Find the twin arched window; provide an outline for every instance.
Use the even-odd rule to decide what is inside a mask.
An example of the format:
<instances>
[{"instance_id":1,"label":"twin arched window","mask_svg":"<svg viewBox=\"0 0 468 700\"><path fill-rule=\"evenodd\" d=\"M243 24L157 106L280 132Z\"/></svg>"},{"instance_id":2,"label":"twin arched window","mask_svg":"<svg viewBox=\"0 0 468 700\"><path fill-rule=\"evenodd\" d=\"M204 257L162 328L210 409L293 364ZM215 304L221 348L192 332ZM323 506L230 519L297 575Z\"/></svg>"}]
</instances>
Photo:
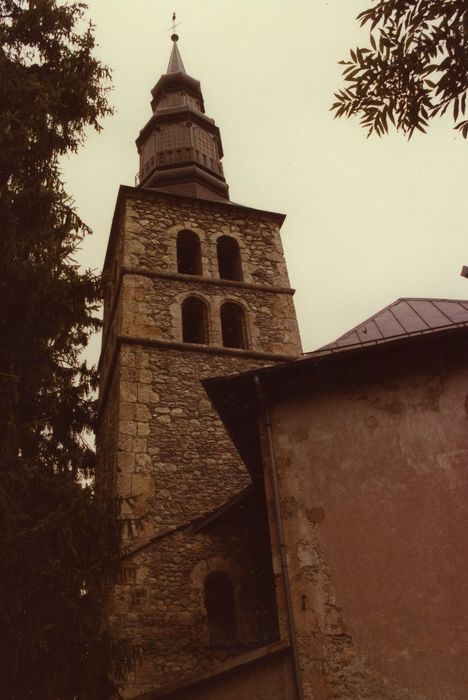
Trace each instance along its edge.
<instances>
[{"instance_id":1,"label":"twin arched window","mask_svg":"<svg viewBox=\"0 0 468 700\"><path fill-rule=\"evenodd\" d=\"M235 643L236 638L235 602L233 585L229 576L223 572L216 572L209 575L205 581L204 592L204 599L208 623L210 645L229 646Z\"/></svg>"},{"instance_id":2,"label":"twin arched window","mask_svg":"<svg viewBox=\"0 0 468 700\"><path fill-rule=\"evenodd\" d=\"M209 344L208 319L208 313L207 306L201 298L191 296L185 299L182 304L182 334L183 342L205 344ZM221 322L222 342L224 347L243 349L248 348L245 314L242 306L234 302L225 302L221 307Z\"/></svg>"},{"instance_id":3,"label":"twin arched window","mask_svg":"<svg viewBox=\"0 0 468 700\"><path fill-rule=\"evenodd\" d=\"M177 268L178 272L184 274L199 275L203 275L202 265L200 240L195 232L188 230L182 230L178 233L177 240ZM243 279L239 246L236 240L229 236L223 235L217 239L217 254L219 275L220 279L242 281Z\"/></svg>"},{"instance_id":4,"label":"twin arched window","mask_svg":"<svg viewBox=\"0 0 468 700\"><path fill-rule=\"evenodd\" d=\"M208 311L205 302L200 298L193 296L185 299L182 305L182 336L184 342L203 344L209 344L208 317ZM233 348L248 348L245 316L243 308L234 302L225 302L221 307L221 326L223 346ZM200 239L192 230L180 230L177 237L177 268L179 273L194 275L202 275L202 265ZM235 280L242 281L242 271L239 246L236 240L232 237L223 235L217 239L217 254L220 279Z\"/></svg>"}]
</instances>

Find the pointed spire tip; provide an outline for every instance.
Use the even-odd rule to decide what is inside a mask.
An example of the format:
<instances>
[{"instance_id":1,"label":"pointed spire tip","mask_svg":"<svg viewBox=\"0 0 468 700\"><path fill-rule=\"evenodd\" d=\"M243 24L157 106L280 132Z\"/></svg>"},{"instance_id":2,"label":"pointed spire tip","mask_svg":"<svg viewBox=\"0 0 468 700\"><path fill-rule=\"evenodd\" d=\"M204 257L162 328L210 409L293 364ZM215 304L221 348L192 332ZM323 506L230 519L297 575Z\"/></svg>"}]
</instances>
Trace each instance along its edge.
<instances>
[{"instance_id":1,"label":"pointed spire tip","mask_svg":"<svg viewBox=\"0 0 468 700\"><path fill-rule=\"evenodd\" d=\"M167 71L167 74L172 73L180 72L185 73L185 68L179 51L177 42L179 38L175 31L175 26L173 26L173 32L171 38L173 43ZM172 18L175 20L175 17Z\"/></svg>"}]
</instances>

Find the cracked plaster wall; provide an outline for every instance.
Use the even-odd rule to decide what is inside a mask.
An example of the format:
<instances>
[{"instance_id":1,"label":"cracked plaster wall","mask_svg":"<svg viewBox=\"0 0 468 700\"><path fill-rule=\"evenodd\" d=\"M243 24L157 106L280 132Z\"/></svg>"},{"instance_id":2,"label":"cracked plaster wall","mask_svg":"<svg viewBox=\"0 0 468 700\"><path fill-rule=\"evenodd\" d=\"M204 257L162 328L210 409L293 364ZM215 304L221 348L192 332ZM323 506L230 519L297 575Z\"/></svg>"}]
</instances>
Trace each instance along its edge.
<instances>
[{"instance_id":1,"label":"cracked plaster wall","mask_svg":"<svg viewBox=\"0 0 468 700\"><path fill-rule=\"evenodd\" d=\"M364 365L337 370L320 384L305 381L273 400L272 417L287 549L289 553L292 590L306 700L361 700L465 700L468 684L466 654L468 647L468 615L466 545L468 538L468 423L467 416L468 374L463 354L466 350L447 350L443 358L405 357L381 362L370 380Z\"/></svg>"}]
</instances>

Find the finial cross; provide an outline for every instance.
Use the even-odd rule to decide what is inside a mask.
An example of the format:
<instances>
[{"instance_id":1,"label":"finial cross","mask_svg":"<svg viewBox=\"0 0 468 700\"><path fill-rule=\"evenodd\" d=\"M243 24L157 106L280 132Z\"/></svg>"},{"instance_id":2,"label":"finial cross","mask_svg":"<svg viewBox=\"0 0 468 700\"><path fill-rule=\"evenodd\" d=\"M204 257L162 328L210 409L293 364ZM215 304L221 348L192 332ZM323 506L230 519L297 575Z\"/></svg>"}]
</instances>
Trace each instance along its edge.
<instances>
[{"instance_id":1,"label":"finial cross","mask_svg":"<svg viewBox=\"0 0 468 700\"><path fill-rule=\"evenodd\" d=\"M172 19L172 27L167 31L172 31L172 34L175 34L175 31L176 27L180 25L180 22L176 22L176 12L173 12Z\"/></svg>"}]
</instances>

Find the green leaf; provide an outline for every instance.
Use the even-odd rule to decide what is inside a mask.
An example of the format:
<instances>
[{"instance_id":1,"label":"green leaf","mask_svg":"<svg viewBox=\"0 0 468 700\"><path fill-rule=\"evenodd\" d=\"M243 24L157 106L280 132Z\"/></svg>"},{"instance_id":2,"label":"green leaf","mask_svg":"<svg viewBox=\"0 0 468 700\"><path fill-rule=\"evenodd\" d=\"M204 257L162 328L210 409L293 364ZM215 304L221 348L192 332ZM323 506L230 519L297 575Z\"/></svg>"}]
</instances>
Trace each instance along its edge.
<instances>
[{"instance_id":1,"label":"green leaf","mask_svg":"<svg viewBox=\"0 0 468 700\"><path fill-rule=\"evenodd\" d=\"M449 105L453 105L453 117L455 122L466 110L466 96L468 89L468 73L466 69L466 26L466 0L420 0L414 3L407 0L377 0L375 5L359 14L358 19L362 25L367 23L371 25L369 38L373 53L369 49L360 47L351 50L352 63L344 76L345 81L352 84L354 94L348 96L351 112L359 117L367 114L371 102L377 100L381 107L391 104L391 108L385 117L394 120L395 126L409 137L422 125L420 114L426 123L429 118L442 115L447 111ZM373 129L378 135L384 127L383 122ZM375 37L373 32L378 25L379 34Z\"/></svg>"}]
</instances>

